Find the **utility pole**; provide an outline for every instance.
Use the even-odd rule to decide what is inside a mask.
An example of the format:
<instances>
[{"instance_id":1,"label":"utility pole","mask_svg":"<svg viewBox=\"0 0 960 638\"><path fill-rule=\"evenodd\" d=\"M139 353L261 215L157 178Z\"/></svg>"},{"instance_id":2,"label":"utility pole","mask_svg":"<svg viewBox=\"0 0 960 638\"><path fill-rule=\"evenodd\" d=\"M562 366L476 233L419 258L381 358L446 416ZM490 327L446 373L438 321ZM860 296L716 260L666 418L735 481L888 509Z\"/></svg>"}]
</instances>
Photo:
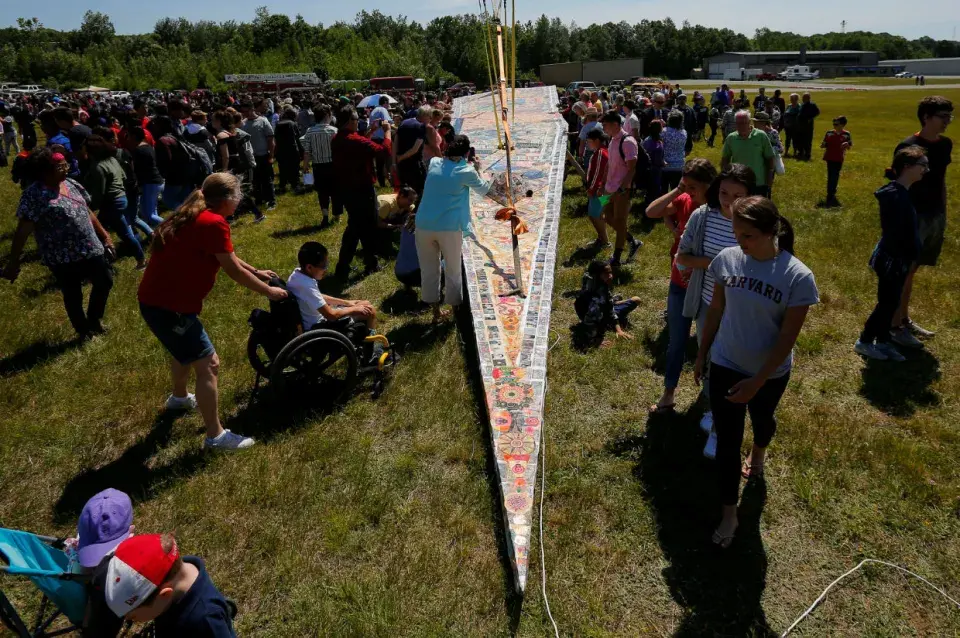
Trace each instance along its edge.
<instances>
[{"instance_id":1,"label":"utility pole","mask_svg":"<svg viewBox=\"0 0 960 638\"><path fill-rule=\"evenodd\" d=\"M841 33L845 33L845 29L847 22L848 21L844 20L842 21L841 22Z\"/></svg>"}]
</instances>

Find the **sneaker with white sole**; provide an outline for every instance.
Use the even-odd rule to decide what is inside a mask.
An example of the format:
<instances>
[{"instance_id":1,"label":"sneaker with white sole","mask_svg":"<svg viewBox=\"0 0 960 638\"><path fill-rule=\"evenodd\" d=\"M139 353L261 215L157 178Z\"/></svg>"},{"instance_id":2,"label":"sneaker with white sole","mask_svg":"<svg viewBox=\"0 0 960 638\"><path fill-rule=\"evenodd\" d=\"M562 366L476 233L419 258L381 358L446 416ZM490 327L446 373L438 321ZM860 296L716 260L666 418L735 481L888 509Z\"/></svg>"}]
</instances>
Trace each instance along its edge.
<instances>
[{"instance_id":1,"label":"sneaker with white sole","mask_svg":"<svg viewBox=\"0 0 960 638\"><path fill-rule=\"evenodd\" d=\"M700 421L700 428L705 432L710 433L713 429L713 416L711 411L706 411L703 415Z\"/></svg>"},{"instance_id":2,"label":"sneaker with white sole","mask_svg":"<svg viewBox=\"0 0 960 638\"><path fill-rule=\"evenodd\" d=\"M923 344L912 334L907 326L902 326L901 328L891 330L891 340L898 345L906 347L919 349L923 347Z\"/></svg>"},{"instance_id":3,"label":"sneaker with white sole","mask_svg":"<svg viewBox=\"0 0 960 638\"><path fill-rule=\"evenodd\" d=\"M856 353L868 358L881 361L886 360L889 358L886 353L877 347L877 344L863 342L859 340L855 343L854 350Z\"/></svg>"},{"instance_id":4,"label":"sneaker with white sole","mask_svg":"<svg viewBox=\"0 0 960 638\"><path fill-rule=\"evenodd\" d=\"M221 434L214 438L206 437L202 446L206 449L235 450L249 448L255 444L255 440L252 438L233 433L229 429L225 429Z\"/></svg>"},{"instance_id":5,"label":"sneaker with white sole","mask_svg":"<svg viewBox=\"0 0 960 638\"><path fill-rule=\"evenodd\" d=\"M194 394L188 393L186 397L177 397L173 395L169 396L165 404L165 409L169 411L191 411L197 408L197 402Z\"/></svg>"},{"instance_id":6,"label":"sneaker with white sole","mask_svg":"<svg viewBox=\"0 0 960 638\"><path fill-rule=\"evenodd\" d=\"M715 431L711 431L703 451L704 457L712 460L716 458L717 442L717 436Z\"/></svg>"},{"instance_id":7,"label":"sneaker with white sole","mask_svg":"<svg viewBox=\"0 0 960 638\"><path fill-rule=\"evenodd\" d=\"M919 338L932 338L936 333L921 327L908 318L903 325L915 336Z\"/></svg>"},{"instance_id":8,"label":"sneaker with white sole","mask_svg":"<svg viewBox=\"0 0 960 638\"><path fill-rule=\"evenodd\" d=\"M888 360L899 362L906 361L906 357L902 354L890 343L878 343L873 347L885 355Z\"/></svg>"}]
</instances>

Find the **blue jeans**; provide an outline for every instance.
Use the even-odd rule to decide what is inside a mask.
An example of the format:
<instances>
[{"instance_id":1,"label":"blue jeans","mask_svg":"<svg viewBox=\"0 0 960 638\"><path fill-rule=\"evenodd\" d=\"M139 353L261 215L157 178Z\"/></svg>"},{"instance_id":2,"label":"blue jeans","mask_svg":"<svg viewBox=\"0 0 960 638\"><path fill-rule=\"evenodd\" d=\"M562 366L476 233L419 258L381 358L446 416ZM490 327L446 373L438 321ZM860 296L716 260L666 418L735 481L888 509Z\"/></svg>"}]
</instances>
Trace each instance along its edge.
<instances>
[{"instance_id":1,"label":"blue jeans","mask_svg":"<svg viewBox=\"0 0 960 638\"><path fill-rule=\"evenodd\" d=\"M162 195L165 206L171 210L175 210L180 207L194 189L191 185L177 185L166 183Z\"/></svg>"},{"instance_id":2,"label":"blue jeans","mask_svg":"<svg viewBox=\"0 0 960 638\"><path fill-rule=\"evenodd\" d=\"M128 204L124 212L124 216L127 222L134 231L139 230L144 233L148 239L152 237L152 228L138 216L139 206L139 198L135 190L127 193L127 199Z\"/></svg>"},{"instance_id":3,"label":"blue jeans","mask_svg":"<svg viewBox=\"0 0 960 638\"><path fill-rule=\"evenodd\" d=\"M139 263L145 259L143 248L136 237L126 217L128 205L126 196L121 196L114 199L105 198L100 207L100 217L106 222L107 226L113 229L118 235L130 248Z\"/></svg>"},{"instance_id":4,"label":"blue jeans","mask_svg":"<svg viewBox=\"0 0 960 638\"><path fill-rule=\"evenodd\" d=\"M156 184L142 184L141 187L139 218L155 229L163 220L158 214L158 200L160 196L164 191L164 182Z\"/></svg>"},{"instance_id":5,"label":"blue jeans","mask_svg":"<svg viewBox=\"0 0 960 638\"><path fill-rule=\"evenodd\" d=\"M690 331L692 320L683 316L683 309L686 289L674 283L670 282L667 303L667 324L669 338L666 359L664 383L665 388L672 389L677 387L683 366L686 346Z\"/></svg>"}]
</instances>

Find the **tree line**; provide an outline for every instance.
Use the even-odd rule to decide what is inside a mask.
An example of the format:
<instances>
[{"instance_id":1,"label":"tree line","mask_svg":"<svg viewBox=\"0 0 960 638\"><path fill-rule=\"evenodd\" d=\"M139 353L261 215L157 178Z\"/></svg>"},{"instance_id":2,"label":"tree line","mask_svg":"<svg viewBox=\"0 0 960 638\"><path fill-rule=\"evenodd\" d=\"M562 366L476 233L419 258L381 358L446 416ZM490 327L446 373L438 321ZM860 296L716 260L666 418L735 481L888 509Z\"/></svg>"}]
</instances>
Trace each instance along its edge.
<instances>
[{"instance_id":1,"label":"tree line","mask_svg":"<svg viewBox=\"0 0 960 638\"><path fill-rule=\"evenodd\" d=\"M315 71L322 79L361 79L380 76L411 75L431 82L465 80L487 85L487 24L480 16L468 14L438 17L425 24L376 12L361 11L352 23L310 24L299 14L293 19L260 6L251 22L220 22L167 18L159 20L150 34L117 35L108 14L87 10L79 28L68 32L47 28L35 18L18 18L16 27L0 28L0 80L64 88L94 84L114 89L223 89L224 74ZM517 25L517 70L520 78L535 78L542 63L643 57L648 75L672 78L684 78L707 57L726 51L797 50L805 44L810 51L836 49L878 51L882 59L960 56L960 42L923 38L912 40L885 33L856 32L807 35L758 29L752 38L734 31L684 23L678 27L671 19L595 24L583 27L545 16Z\"/></svg>"}]
</instances>

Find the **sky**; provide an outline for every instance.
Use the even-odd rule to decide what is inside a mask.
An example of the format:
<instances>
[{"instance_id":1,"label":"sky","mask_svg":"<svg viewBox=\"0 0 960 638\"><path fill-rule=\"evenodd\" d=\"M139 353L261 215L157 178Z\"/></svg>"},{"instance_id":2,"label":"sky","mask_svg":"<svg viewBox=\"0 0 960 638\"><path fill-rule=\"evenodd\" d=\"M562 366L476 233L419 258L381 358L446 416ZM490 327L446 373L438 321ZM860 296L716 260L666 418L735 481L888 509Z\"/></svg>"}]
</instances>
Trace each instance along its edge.
<instances>
[{"instance_id":1,"label":"sky","mask_svg":"<svg viewBox=\"0 0 960 638\"><path fill-rule=\"evenodd\" d=\"M670 17L679 25L685 20L713 27L726 27L751 36L758 27L807 34L841 30L840 22L846 19L848 31L884 31L912 39L927 35L935 39L953 39L960 30L960 3L956 0L927 0L921 5L923 13L909 11L904 0L809 0L798 3L760 3L768 10L760 12L750 3L728 5L712 0L607 0L601 3L588 3L581 0L519 1L517 11L519 21L534 20L542 14L582 25L624 20L632 24L645 19L655 20ZM361 4L325 0L309 3L287 0L210 0L199 3L133 2L126 0L99 0L95 6L84 5L73 0L47 0L37 5L17 4L3 13L0 24L15 26L17 17L37 17L47 27L64 30L77 28L87 7L109 14L119 34L151 32L156 21L164 17L184 17L193 21L204 19L220 22L226 20L251 21L257 6L266 4L272 13L302 14L308 22L328 25L340 20L351 22L360 7L369 11L377 9L388 15L404 15L423 24L440 15L478 12L477 0L419 0L413 3L366 0ZM739 14L727 10L733 6L743 6ZM790 5L792 10L778 9Z\"/></svg>"}]
</instances>

